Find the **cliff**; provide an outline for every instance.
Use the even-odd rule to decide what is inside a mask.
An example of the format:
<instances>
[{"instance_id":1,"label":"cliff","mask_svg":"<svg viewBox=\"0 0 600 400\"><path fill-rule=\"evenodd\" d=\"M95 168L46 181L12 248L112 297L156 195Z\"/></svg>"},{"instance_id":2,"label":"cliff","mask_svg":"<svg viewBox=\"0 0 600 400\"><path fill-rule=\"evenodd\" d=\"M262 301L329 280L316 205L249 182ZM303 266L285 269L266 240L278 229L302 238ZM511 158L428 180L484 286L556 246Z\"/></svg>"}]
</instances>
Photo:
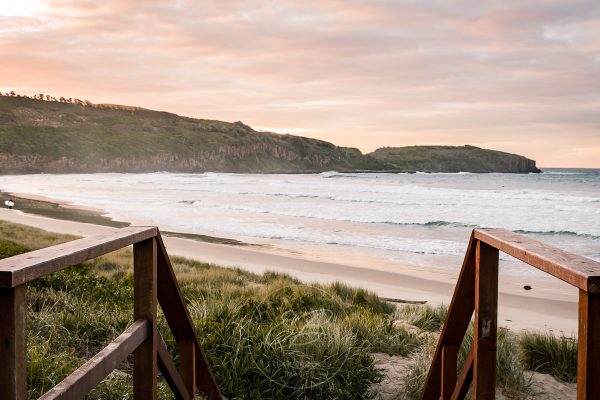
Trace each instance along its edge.
<instances>
[{"instance_id":1,"label":"cliff","mask_svg":"<svg viewBox=\"0 0 600 400\"><path fill-rule=\"evenodd\" d=\"M485 173L497 172L506 173L536 173L541 172L536 166L536 162L523 156L465 145L467 146L426 146L388 147L380 148L369 154L370 156L397 169L430 172L462 172Z\"/></svg>"},{"instance_id":2,"label":"cliff","mask_svg":"<svg viewBox=\"0 0 600 400\"><path fill-rule=\"evenodd\" d=\"M136 172L152 172L156 171L189 172L217 171L222 172L312 172L332 170L376 170L384 168L383 164L353 148L339 147L325 141L295 136L256 131L241 122L232 123L183 117L174 114L131 107L103 105L90 106L18 97L0 96L0 173L19 173Z\"/></svg>"}]
</instances>

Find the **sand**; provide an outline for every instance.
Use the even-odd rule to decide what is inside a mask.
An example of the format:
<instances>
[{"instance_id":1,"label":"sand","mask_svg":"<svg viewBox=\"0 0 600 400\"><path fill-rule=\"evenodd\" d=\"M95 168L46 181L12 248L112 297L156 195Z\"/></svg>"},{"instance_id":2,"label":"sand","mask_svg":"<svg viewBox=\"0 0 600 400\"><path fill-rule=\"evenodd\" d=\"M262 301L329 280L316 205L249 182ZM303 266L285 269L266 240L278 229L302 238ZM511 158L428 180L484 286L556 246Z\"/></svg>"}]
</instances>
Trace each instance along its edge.
<instances>
[{"instance_id":1,"label":"sand","mask_svg":"<svg viewBox=\"0 0 600 400\"><path fill-rule=\"evenodd\" d=\"M423 300L431 304L450 303L458 271L443 271L404 265L383 259L357 256L342 258L337 255L292 251L276 246L245 247L209 243L183 238L165 237L165 244L170 255L178 255L224 266L239 267L259 274L267 270L286 273L304 281L325 283L340 281L353 286L362 287L375 292L382 297L414 301ZM500 275L499 325L515 330L523 329L552 331L566 335L573 334L577 329L577 290L560 282L527 277L527 282L532 284L535 290L523 291L523 278ZM24 213L18 210L0 209L0 219L31 226L54 232L85 236L114 231L116 228L86 223L60 220Z\"/></svg>"}]
</instances>

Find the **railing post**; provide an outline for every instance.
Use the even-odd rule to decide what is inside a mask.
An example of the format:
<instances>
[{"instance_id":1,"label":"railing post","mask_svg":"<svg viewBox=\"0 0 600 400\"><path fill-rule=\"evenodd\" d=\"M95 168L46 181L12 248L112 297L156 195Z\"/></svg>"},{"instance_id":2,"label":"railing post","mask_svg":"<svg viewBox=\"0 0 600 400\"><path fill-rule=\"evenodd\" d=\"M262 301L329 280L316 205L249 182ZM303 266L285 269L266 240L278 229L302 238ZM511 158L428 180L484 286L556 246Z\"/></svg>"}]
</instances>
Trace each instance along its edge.
<instances>
[{"instance_id":1,"label":"railing post","mask_svg":"<svg viewBox=\"0 0 600 400\"><path fill-rule=\"evenodd\" d=\"M134 320L143 319L148 320L148 337L138 348L134 353L133 380L134 388L134 400L147 400L156 399L157 371L157 343L158 339L156 322L157 308L157 242L155 237L134 244Z\"/></svg>"},{"instance_id":2,"label":"railing post","mask_svg":"<svg viewBox=\"0 0 600 400\"><path fill-rule=\"evenodd\" d=\"M179 343L179 348L180 374L188 391L194 399L196 384L196 351L195 342L191 340L181 340Z\"/></svg>"},{"instance_id":3,"label":"railing post","mask_svg":"<svg viewBox=\"0 0 600 400\"><path fill-rule=\"evenodd\" d=\"M477 240L476 257L475 294L475 312L473 349L474 353L473 376L473 398L477 400L495 399L496 363L497 319L498 285L498 266L499 250Z\"/></svg>"},{"instance_id":4,"label":"railing post","mask_svg":"<svg viewBox=\"0 0 600 400\"><path fill-rule=\"evenodd\" d=\"M27 306L26 305L26 285L22 285L14 288L0 288L0 399L15 400L22 400L26 399L26 337L25 326Z\"/></svg>"},{"instance_id":5,"label":"railing post","mask_svg":"<svg viewBox=\"0 0 600 400\"><path fill-rule=\"evenodd\" d=\"M442 361L441 394L442 400L450 400L456 386L457 374L457 360L458 346L454 345L444 345L442 351Z\"/></svg>"},{"instance_id":6,"label":"railing post","mask_svg":"<svg viewBox=\"0 0 600 400\"><path fill-rule=\"evenodd\" d=\"M600 293L589 293L583 290L579 290L579 318L578 341L578 365L577 388L577 400L588 400L597 398L600 393Z\"/></svg>"}]
</instances>

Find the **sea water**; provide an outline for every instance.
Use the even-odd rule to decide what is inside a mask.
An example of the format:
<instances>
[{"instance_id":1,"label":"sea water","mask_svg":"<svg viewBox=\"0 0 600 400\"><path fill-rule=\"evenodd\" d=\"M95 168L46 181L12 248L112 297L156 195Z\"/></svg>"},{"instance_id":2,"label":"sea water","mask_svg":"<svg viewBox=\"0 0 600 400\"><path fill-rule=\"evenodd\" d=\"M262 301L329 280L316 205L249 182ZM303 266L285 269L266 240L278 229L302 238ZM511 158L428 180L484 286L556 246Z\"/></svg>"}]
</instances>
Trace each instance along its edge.
<instances>
[{"instance_id":1,"label":"sea water","mask_svg":"<svg viewBox=\"0 0 600 400\"><path fill-rule=\"evenodd\" d=\"M82 174L62 175L44 174L0 177L0 191L39 195L105 210L110 217L139 224L157 225L165 230L240 239L247 242L270 243L292 248L317 248L351 254L365 253L408 264L442 268L456 268L464 254L471 229L478 227L500 227L515 231L575 253L600 261L600 170L546 169L540 174L435 174L345 173L329 172L318 174L234 174L216 173Z\"/></svg>"}]
</instances>

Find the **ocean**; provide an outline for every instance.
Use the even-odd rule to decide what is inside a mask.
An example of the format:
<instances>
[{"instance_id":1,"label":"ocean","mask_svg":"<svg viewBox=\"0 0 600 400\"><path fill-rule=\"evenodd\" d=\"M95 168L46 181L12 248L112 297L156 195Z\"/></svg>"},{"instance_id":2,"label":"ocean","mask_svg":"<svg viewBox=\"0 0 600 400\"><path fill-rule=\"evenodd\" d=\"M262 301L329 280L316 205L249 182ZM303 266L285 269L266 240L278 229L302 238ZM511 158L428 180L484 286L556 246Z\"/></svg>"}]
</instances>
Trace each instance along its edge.
<instances>
[{"instance_id":1,"label":"ocean","mask_svg":"<svg viewBox=\"0 0 600 400\"><path fill-rule=\"evenodd\" d=\"M542 174L426 174L372 174L326 172L319 174L234 174L216 173L84 174L62 175L44 174L0 177L0 191L38 195L102 209L112 218L137 224L156 225L165 230L232 238L252 243L266 244L307 252L325 253L329 251L348 255L367 254L403 264L436 268L459 268L471 230L477 227L500 227L515 231L575 253L600 261L600 169L544 169ZM514 273L526 273L521 268Z\"/></svg>"}]
</instances>

